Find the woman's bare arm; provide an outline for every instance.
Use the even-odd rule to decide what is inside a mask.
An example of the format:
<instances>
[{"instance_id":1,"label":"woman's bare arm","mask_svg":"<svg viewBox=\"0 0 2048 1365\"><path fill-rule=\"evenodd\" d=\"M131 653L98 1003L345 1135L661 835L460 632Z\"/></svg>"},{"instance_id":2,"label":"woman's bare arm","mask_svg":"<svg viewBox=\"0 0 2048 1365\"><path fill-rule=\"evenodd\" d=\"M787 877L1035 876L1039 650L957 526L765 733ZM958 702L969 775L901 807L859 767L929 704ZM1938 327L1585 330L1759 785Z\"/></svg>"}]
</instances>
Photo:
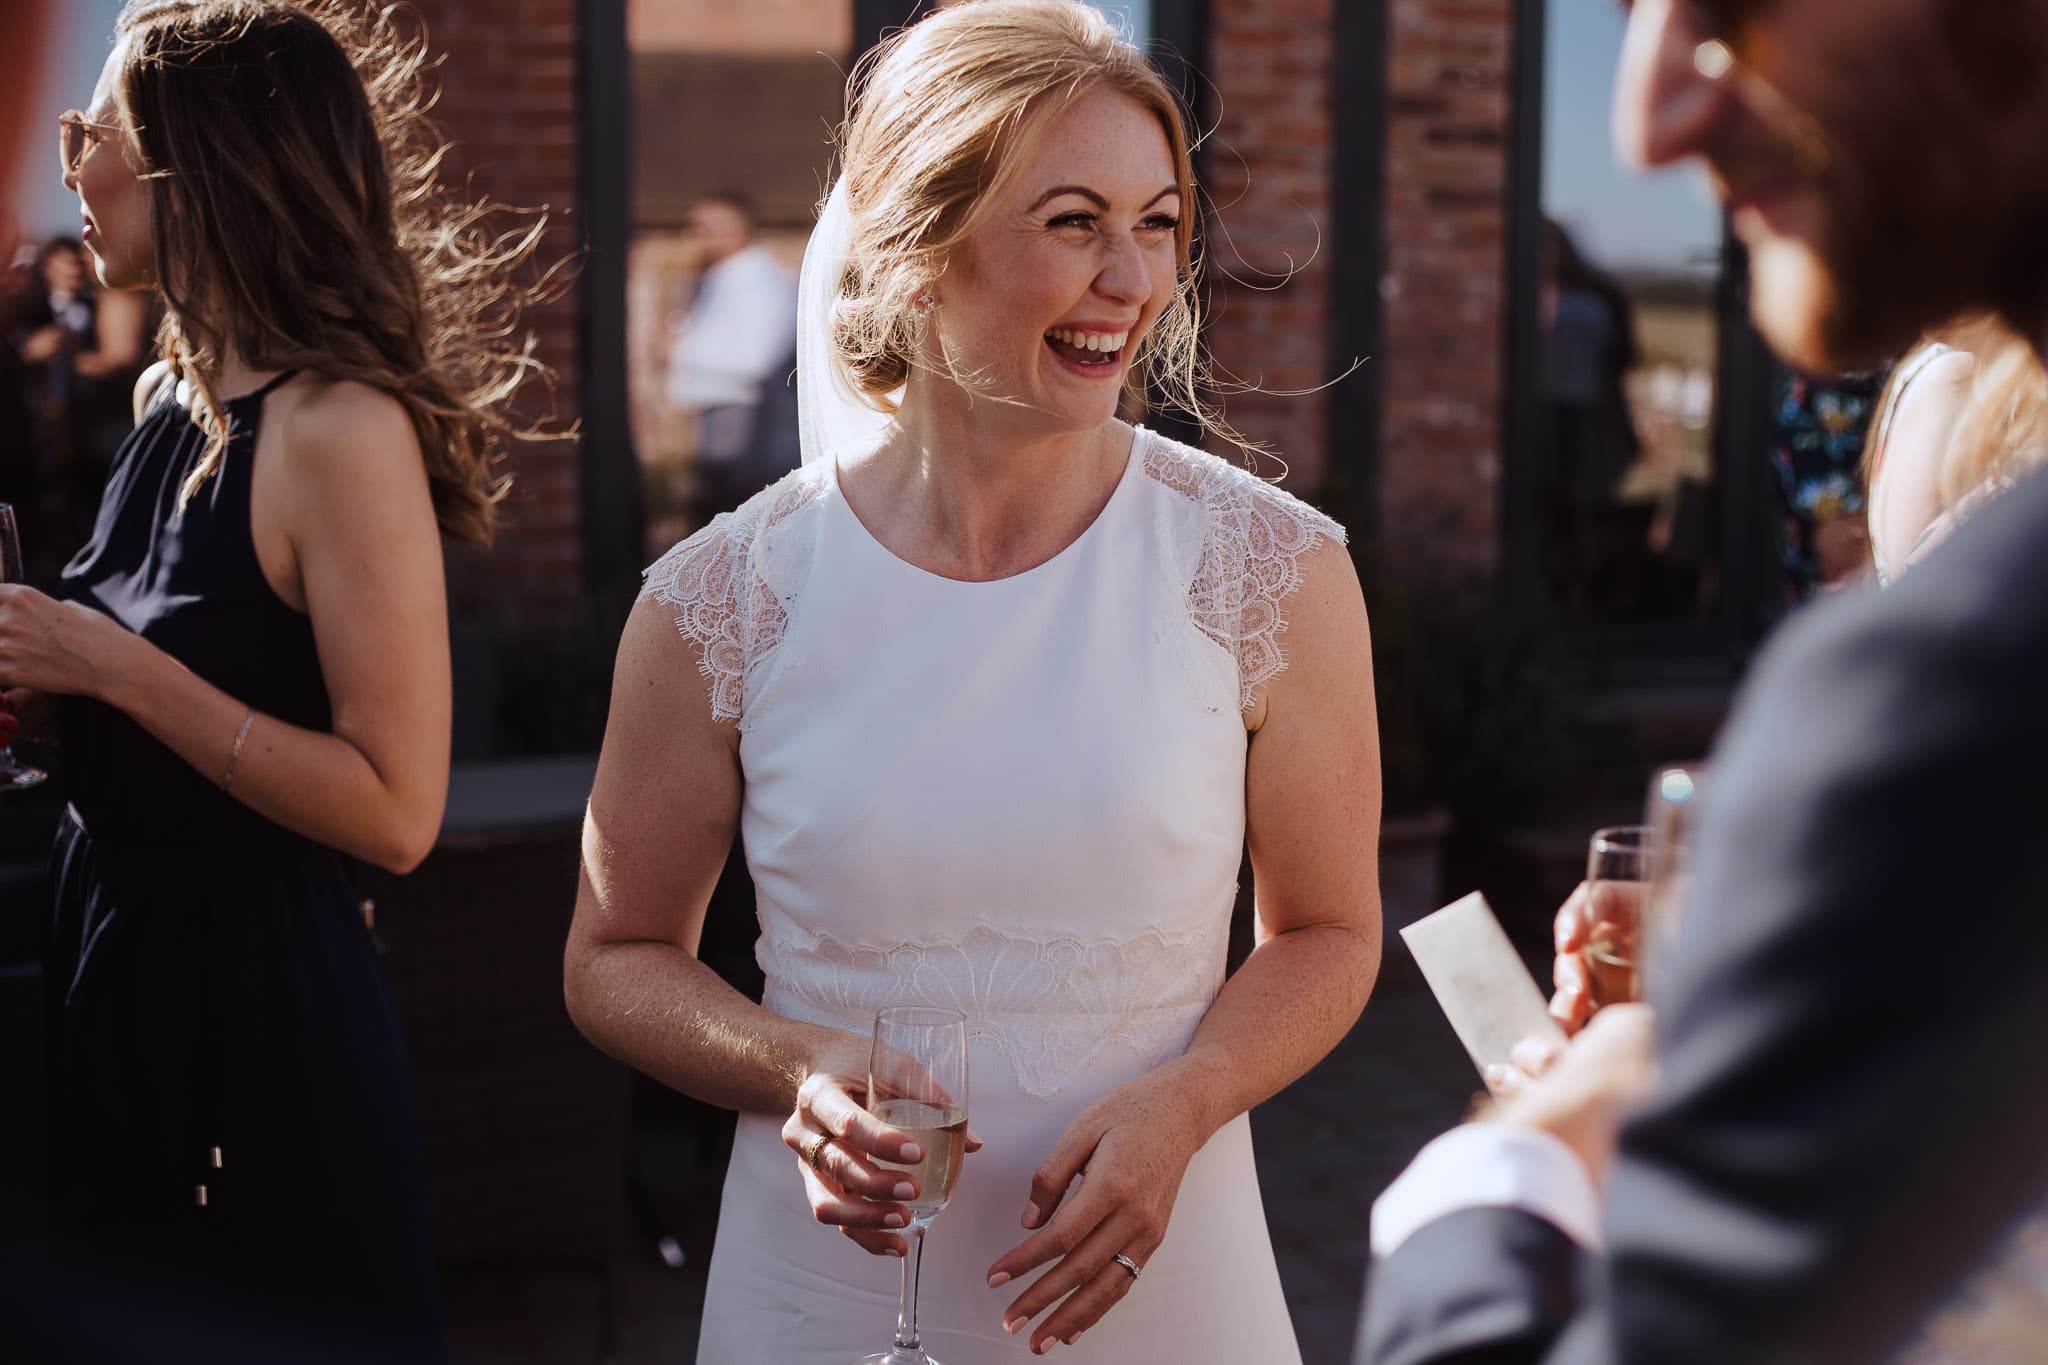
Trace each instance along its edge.
<instances>
[{"instance_id":1,"label":"woman's bare arm","mask_svg":"<svg viewBox=\"0 0 2048 1365\"><path fill-rule=\"evenodd\" d=\"M582 876L565 956L565 999L576 1026L600 1049L672 1087L711 1104L752 1112L787 1114L817 1052L845 1042L841 1031L790 1021L744 998L694 957L709 900L734 838L742 793L735 726L712 719L710 689L694 645L679 636L670 607L648 599L632 612L619 651L605 741L584 827Z\"/></svg>"}]
</instances>

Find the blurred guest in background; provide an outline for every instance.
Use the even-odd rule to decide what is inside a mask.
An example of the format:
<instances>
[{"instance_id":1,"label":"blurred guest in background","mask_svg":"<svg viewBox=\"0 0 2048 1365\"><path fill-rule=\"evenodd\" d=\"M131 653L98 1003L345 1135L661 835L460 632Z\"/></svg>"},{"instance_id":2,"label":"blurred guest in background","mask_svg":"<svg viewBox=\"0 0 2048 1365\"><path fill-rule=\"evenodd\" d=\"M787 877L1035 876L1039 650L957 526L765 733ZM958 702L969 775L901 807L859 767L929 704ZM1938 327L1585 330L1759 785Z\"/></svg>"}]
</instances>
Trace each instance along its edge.
<instances>
[{"instance_id":1,"label":"blurred guest in background","mask_svg":"<svg viewBox=\"0 0 2048 1365\"><path fill-rule=\"evenodd\" d=\"M1562 225L1546 220L1543 255L1541 386L1545 423L1542 488L1552 593L1557 601L1583 609L1603 582L1603 568L1645 546L1647 519L1631 528L1614 516L1618 487L1642 449L1626 393L1626 379L1639 356L1632 306L1619 281L1590 263Z\"/></svg>"},{"instance_id":2,"label":"blurred guest in background","mask_svg":"<svg viewBox=\"0 0 2048 1365\"><path fill-rule=\"evenodd\" d=\"M1910 560L1925 531L1941 515L1941 470L1971 385L1976 363L1970 351L1950 342L1969 324L1929 334L1895 366L1873 413L1863 464L1866 512L1873 570L1880 583L1888 583Z\"/></svg>"},{"instance_id":3,"label":"blurred guest in background","mask_svg":"<svg viewBox=\"0 0 2048 1365\"><path fill-rule=\"evenodd\" d=\"M701 525L719 512L733 510L750 495L798 465L799 454L794 442L768 449L756 437L786 431L788 423L762 421L764 402L788 407L787 382L795 363L796 289L794 278L755 237L755 216L749 199L737 193L721 192L698 201L687 214L690 237L701 253L702 265L691 304L674 324L667 388L671 404L696 414L694 514Z\"/></svg>"},{"instance_id":4,"label":"blurred guest in background","mask_svg":"<svg viewBox=\"0 0 2048 1365\"><path fill-rule=\"evenodd\" d=\"M1876 402L1886 380L1886 371L1823 377L1780 366L1775 396L1771 457L1783 519L1782 561L1787 601L1799 603L1822 589L1846 585L1867 570L1870 560L1863 487L1857 473Z\"/></svg>"},{"instance_id":5,"label":"blurred guest in background","mask_svg":"<svg viewBox=\"0 0 2048 1365\"><path fill-rule=\"evenodd\" d=\"M1973 316L1933 332L1902 363L1879 405L1876 440L1868 464L1871 535L1879 580L1892 581L2048 454L2048 378L2031 346L1995 317Z\"/></svg>"},{"instance_id":6,"label":"blurred guest in background","mask_svg":"<svg viewBox=\"0 0 2048 1365\"><path fill-rule=\"evenodd\" d=\"M39 458L33 434L33 414L28 397L28 383L23 362L15 343L16 319L26 308L34 289L36 248L18 239L14 227L0 217L0 253L4 253L4 265L0 265L0 501L29 508L40 501Z\"/></svg>"},{"instance_id":7,"label":"blurred guest in background","mask_svg":"<svg viewBox=\"0 0 2048 1365\"><path fill-rule=\"evenodd\" d=\"M100 290L88 269L84 245L77 238L56 238L38 252L35 273L9 324L9 339L20 362L20 380L30 416L31 486L39 492L33 503L39 534L34 541L44 561L61 546L76 546L90 529L113 453L132 426L131 392L144 364L148 305L144 293Z\"/></svg>"},{"instance_id":8,"label":"blurred guest in background","mask_svg":"<svg viewBox=\"0 0 2048 1365\"><path fill-rule=\"evenodd\" d=\"M2048 1206L2048 1097L2026 1083L2048 1025L2048 861L2040 841L2039 774L2048 736L2048 476L2020 474L2004 438L1988 447L2010 485L1886 593L1845 593L1782 630L1754 671L1716 754L1692 851L1690 894L1667 951L1651 965L1656 1032L1638 1006L1605 1012L1493 1117L1432 1142L1374 1208L1375 1271L1361 1358L1376 1365L1537 1361L1655 1365L1876 1361L1903 1349L1990 1363L2041 1359L2048 1262L2036 1216ZM1619 143L1642 166L1705 160L1750 253L1752 314L1786 362L1820 373L1868 368L1967 307L1988 305L2035 353L2048 341L2048 170L2048 0L1897 0L1847 7L1828 0L1635 0L1615 106ZM1589 932L1582 894L1559 916L1556 1013L1575 1024L1585 1014ZM1998 409L1984 418L2033 448L2048 431ZM2038 379L2015 392L2048 413ZM1945 498L1984 466L1943 478Z\"/></svg>"}]
</instances>

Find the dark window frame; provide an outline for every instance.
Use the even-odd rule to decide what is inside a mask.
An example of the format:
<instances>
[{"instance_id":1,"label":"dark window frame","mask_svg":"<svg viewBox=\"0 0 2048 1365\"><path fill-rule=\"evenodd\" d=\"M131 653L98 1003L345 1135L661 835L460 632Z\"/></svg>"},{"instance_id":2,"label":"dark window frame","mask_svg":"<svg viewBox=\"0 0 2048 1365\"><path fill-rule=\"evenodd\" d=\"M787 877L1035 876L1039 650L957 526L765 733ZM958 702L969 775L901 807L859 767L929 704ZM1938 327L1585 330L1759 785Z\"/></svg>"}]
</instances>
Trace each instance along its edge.
<instances>
[{"instance_id":1,"label":"dark window frame","mask_svg":"<svg viewBox=\"0 0 2048 1365\"><path fill-rule=\"evenodd\" d=\"M577 213L570 221L580 229L577 287L577 345L580 418L578 457L579 564L582 595L597 602L631 601L638 586L644 535L639 462L628 418L627 281L631 236L632 171L630 138L619 134L633 125L626 6L614 0L582 0L579 10Z\"/></svg>"},{"instance_id":2,"label":"dark window frame","mask_svg":"<svg viewBox=\"0 0 2048 1365\"><path fill-rule=\"evenodd\" d=\"M1590 662L1605 663L1657 657L1663 671L1682 676L1717 674L1742 660L1781 612L1768 452L1774 361L1749 320L1746 258L1724 226L1723 262L1717 289L1717 375L1712 434L1718 498L1714 561L1720 576L1720 598L1712 612L1693 622L1573 626ZM1543 552L1541 518L1529 477L1531 446L1537 432L1538 298L1543 220L1544 110L1548 0L1524 0L1516 7L1507 212L1509 233L1500 446L1501 452L1501 584L1537 581Z\"/></svg>"},{"instance_id":3,"label":"dark window frame","mask_svg":"<svg viewBox=\"0 0 2048 1365\"><path fill-rule=\"evenodd\" d=\"M1332 262L1329 304L1328 373L1339 377L1327 393L1325 478L1342 485L1352 535L1367 539L1379 529L1383 424L1384 303L1380 285L1385 273L1385 199L1388 6L1376 4L1341 4L1336 7L1331 78L1333 138L1330 240L1337 245Z\"/></svg>"}]
</instances>

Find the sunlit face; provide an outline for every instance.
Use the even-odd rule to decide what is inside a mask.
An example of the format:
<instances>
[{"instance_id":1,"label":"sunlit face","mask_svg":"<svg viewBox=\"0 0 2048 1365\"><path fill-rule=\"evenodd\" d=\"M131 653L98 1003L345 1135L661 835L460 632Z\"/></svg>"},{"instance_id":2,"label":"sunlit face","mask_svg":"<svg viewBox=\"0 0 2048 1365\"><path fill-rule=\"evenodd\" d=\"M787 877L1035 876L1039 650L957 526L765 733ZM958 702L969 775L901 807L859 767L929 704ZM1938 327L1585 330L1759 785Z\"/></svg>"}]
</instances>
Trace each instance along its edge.
<instances>
[{"instance_id":1,"label":"sunlit face","mask_svg":"<svg viewBox=\"0 0 2048 1365\"><path fill-rule=\"evenodd\" d=\"M1618 80L1614 131L1624 157L1649 168L1699 158L1751 257L1752 308L1758 327L1781 355L1810 369L1850 369L1899 351L1923 330L1971 306L2037 307L2048 272L2039 244L2048 187L2038 149L2044 132L2042 82L2022 80L2005 89L2015 58L2048 28L2048 8L2038 0L1855 0L1634 0Z\"/></svg>"},{"instance_id":2,"label":"sunlit face","mask_svg":"<svg viewBox=\"0 0 2048 1365\"><path fill-rule=\"evenodd\" d=\"M1005 409L1026 425L1078 432L1112 420L1133 357L1175 292L1178 276L1176 233L1184 205L1167 136L1156 115L1121 92L1105 89L1085 95L1054 117L1016 182L986 222L958 249L936 285L930 338L935 368L958 375L971 391L1017 401Z\"/></svg>"},{"instance_id":3,"label":"sunlit face","mask_svg":"<svg viewBox=\"0 0 2048 1365\"><path fill-rule=\"evenodd\" d=\"M113 94L124 57L126 44L117 44L104 66L84 117L90 131L82 160L75 171L67 168L63 177L66 187L78 195L83 221L81 234L102 284L112 289L142 289L155 284L154 256L148 183L140 177L142 161L132 136L125 128Z\"/></svg>"}]
</instances>

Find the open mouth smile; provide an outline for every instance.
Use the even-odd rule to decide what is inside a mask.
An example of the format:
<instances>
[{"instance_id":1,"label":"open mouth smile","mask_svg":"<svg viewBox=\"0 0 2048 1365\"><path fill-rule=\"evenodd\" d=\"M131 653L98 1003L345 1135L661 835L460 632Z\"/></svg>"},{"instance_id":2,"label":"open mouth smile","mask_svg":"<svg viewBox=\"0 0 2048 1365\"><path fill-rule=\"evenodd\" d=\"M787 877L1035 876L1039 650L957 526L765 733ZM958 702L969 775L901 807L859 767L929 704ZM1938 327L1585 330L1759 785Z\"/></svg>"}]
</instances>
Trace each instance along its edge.
<instances>
[{"instance_id":1,"label":"open mouth smile","mask_svg":"<svg viewBox=\"0 0 2048 1365\"><path fill-rule=\"evenodd\" d=\"M1088 377L1105 377L1120 373L1123 350L1129 341L1130 331L1098 332L1056 328L1045 334L1044 343L1061 365L1071 372Z\"/></svg>"}]
</instances>

